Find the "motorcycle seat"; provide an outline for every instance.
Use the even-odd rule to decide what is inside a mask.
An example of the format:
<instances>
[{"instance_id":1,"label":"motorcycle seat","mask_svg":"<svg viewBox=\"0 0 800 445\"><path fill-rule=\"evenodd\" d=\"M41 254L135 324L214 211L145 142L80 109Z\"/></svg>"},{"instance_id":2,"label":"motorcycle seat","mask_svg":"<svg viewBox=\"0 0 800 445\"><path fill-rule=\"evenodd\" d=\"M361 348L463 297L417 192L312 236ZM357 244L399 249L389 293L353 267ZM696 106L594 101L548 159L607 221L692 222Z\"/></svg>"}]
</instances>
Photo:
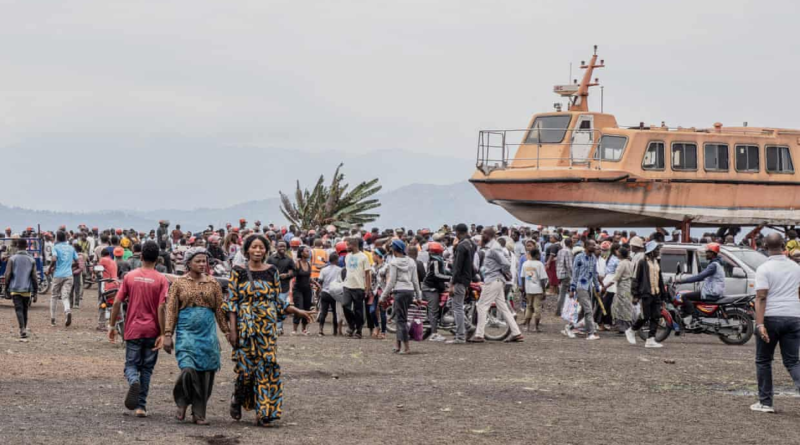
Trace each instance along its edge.
<instances>
[{"instance_id":1,"label":"motorcycle seat","mask_svg":"<svg viewBox=\"0 0 800 445\"><path fill-rule=\"evenodd\" d=\"M702 304L724 305L747 301L746 300L748 296L745 294L739 294L737 295L726 295L717 300L713 301L709 300L700 302Z\"/></svg>"}]
</instances>

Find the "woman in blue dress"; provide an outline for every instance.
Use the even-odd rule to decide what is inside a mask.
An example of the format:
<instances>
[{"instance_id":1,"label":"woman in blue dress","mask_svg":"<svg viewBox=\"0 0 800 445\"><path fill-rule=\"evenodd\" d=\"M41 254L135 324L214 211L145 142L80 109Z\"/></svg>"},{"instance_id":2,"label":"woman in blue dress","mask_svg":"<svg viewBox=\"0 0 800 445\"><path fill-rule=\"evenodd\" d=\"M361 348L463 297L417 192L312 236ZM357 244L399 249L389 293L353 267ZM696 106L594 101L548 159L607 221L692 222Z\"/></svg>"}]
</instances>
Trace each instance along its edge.
<instances>
[{"instance_id":1,"label":"woman in blue dress","mask_svg":"<svg viewBox=\"0 0 800 445\"><path fill-rule=\"evenodd\" d=\"M178 408L176 416L178 420L184 421L187 409L191 404L193 422L200 425L207 425L206 414L206 406L212 392L215 374L220 368L220 348L217 333L217 324L224 333L228 331L221 288L219 284L205 273L207 269L208 254L205 248L191 248L184 255L187 274L180 277L171 284L167 300L164 348L167 353L172 351L174 335L174 348L181 373L176 382L173 392L174 399Z\"/></svg>"}]
</instances>

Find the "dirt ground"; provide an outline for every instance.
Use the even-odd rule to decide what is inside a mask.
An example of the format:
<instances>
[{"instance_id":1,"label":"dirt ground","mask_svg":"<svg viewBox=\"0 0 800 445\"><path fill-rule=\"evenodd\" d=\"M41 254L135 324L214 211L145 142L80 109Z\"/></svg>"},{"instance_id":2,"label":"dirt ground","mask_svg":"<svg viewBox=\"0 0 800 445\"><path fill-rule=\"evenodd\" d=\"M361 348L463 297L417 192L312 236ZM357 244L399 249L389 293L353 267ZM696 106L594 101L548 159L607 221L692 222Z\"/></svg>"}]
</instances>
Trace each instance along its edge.
<instances>
[{"instance_id":1,"label":"dirt ground","mask_svg":"<svg viewBox=\"0 0 800 445\"><path fill-rule=\"evenodd\" d=\"M33 306L30 315L31 340L20 342L11 301L0 299L0 444L42 443L77 444L150 442L155 443L241 444L274 442L285 444L411 444L479 443L628 444L648 443L693 444L800 443L800 399L791 396L791 381L779 360L775 365L775 385L786 394L776 397L777 415L751 413L748 408L755 400L754 340L742 347L727 346L712 336L669 337L662 350L646 350L641 341L635 348L615 333L603 333L601 341L570 340L559 333L564 323L550 315L543 322L544 333L528 335L524 344L447 345L427 342L412 344L414 353L406 357L391 354L391 341L285 336L279 340L279 358L285 378L284 416L278 428L255 428L252 412L245 412L244 421L234 422L226 414L233 378L229 346L223 341L223 363L209 408L211 426L203 427L173 420L172 386L179 372L174 357L161 352L150 389L148 419L133 418L124 408L123 348L118 344L109 344L104 334L95 332L96 310L87 306L75 311L74 325L65 329L63 313L58 314L58 327L50 327L47 296ZM94 290L88 290L86 303L94 302Z\"/></svg>"}]
</instances>

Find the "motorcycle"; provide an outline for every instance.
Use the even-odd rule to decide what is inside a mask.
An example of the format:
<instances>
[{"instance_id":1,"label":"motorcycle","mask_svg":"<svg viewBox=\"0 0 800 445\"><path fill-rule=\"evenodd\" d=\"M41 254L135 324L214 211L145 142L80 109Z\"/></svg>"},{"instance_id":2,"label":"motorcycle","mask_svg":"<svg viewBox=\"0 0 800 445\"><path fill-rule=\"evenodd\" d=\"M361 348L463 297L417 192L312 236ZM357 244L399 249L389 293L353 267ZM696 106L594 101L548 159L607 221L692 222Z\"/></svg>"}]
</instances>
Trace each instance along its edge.
<instances>
[{"instance_id":1,"label":"motorcycle","mask_svg":"<svg viewBox=\"0 0 800 445\"><path fill-rule=\"evenodd\" d=\"M102 278L102 272L99 273L95 271L96 264L91 260L87 260L87 266L84 271L82 278L84 289L89 289L95 284Z\"/></svg>"},{"instance_id":2,"label":"motorcycle","mask_svg":"<svg viewBox=\"0 0 800 445\"><path fill-rule=\"evenodd\" d=\"M668 337L673 330L679 336L682 332L694 334L708 334L718 336L723 343L730 345L742 345L747 343L754 334L754 322L755 316L753 306L754 296L742 295L736 295L724 296L720 299L713 302L694 302L695 307L700 316L696 321L691 314L683 314L684 295L690 291L677 291L677 281L673 280L668 284L669 300L662 309L655 340L660 343ZM639 329L639 336L645 341L648 334L647 327Z\"/></svg>"},{"instance_id":3,"label":"motorcycle","mask_svg":"<svg viewBox=\"0 0 800 445\"><path fill-rule=\"evenodd\" d=\"M92 268L92 271L100 277L96 281L98 285L98 293L99 305L105 312L105 318L108 324L111 317L112 309L118 289L112 289L106 290L106 284L112 282L118 283L118 280L112 279L106 279L102 278L102 274L105 269L103 266L97 265ZM127 302L121 305L118 318L113 322L113 327L124 345L124 331L127 308Z\"/></svg>"},{"instance_id":4,"label":"motorcycle","mask_svg":"<svg viewBox=\"0 0 800 445\"><path fill-rule=\"evenodd\" d=\"M464 306L465 328L468 338L475 334L477 322L477 316L476 303L480 298L483 284L472 282L465 297ZM449 292L442 292L439 299L439 318L438 329L451 332L454 336L457 330ZM484 333L484 339L488 341L502 341L510 335L510 327L503 321L497 318L494 310L490 310L487 315L487 321ZM431 334L431 328L427 316L428 301L421 301L419 305L410 305L410 312L415 309L427 313L422 321L424 330L423 338L427 339ZM396 325L392 307L393 299L390 295L386 300L387 307L387 330L392 333L396 332Z\"/></svg>"}]
</instances>

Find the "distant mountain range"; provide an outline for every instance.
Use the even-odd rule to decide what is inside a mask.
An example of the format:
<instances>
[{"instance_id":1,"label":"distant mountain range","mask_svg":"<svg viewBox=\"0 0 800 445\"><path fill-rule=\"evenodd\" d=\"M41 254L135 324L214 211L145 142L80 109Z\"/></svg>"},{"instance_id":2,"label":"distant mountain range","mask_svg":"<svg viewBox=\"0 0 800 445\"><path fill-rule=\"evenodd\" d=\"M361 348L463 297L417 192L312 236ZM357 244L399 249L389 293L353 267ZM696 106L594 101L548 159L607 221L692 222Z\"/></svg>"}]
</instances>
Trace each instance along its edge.
<instances>
[{"instance_id":1,"label":"distant mountain range","mask_svg":"<svg viewBox=\"0 0 800 445\"><path fill-rule=\"evenodd\" d=\"M279 210L279 198L249 201L223 208L201 208L193 210L112 211L77 213L68 213L30 210L0 205L0 227L12 227L15 232L25 227L40 224L43 230L52 230L63 224L71 228L83 224L105 228L112 227L130 227L143 230L157 227L157 220L168 219L173 225L180 224L184 230L200 230L211 224L218 228L229 222L236 225L240 218L245 218L250 222L260 219L264 224L273 223L280 225L287 223ZM377 211L382 216L369 227L439 228L444 224L452 224L458 222L492 224L499 223L514 224L519 222L500 207L487 203L470 183L463 181L448 185L413 184L378 194L382 206Z\"/></svg>"},{"instance_id":2,"label":"distant mountain range","mask_svg":"<svg viewBox=\"0 0 800 445\"><path fill-rule=\"evenodd\" d=\"M24 156L3 156L2 178L5 184L25 184L11 193L5 192L0 200L4 205L64 212L76 212L127 209L133 210L213 208L230 207L233 203L261 200L278 196L278 191L293 192L298 180L303 187L311 187L322 173L328 181L340 162L347 183L352 185L378 177L384 191L389 192L411 184L452 184L467 179L474 171L473 147L464 147L469 156L462 158L415 152L387 147L364 153L355 153L340 149L313 151L296 148L281 148L257 146L237 146L211 138L191 138L156 134L122 140L100 134L88 135L56 134L25 140L1 150L10 153L38 153L42 147L62 147L63 152L73 154L37 164L36 176L40 178L64 177L64 172L73 172L74 180L65 182L57 191L50 180L31 180L30 159ZM261 218L277 217L277 208L273 206ZM109 173L102 184L99 180L100 171Z\"/></svg>"}]
</instances>

